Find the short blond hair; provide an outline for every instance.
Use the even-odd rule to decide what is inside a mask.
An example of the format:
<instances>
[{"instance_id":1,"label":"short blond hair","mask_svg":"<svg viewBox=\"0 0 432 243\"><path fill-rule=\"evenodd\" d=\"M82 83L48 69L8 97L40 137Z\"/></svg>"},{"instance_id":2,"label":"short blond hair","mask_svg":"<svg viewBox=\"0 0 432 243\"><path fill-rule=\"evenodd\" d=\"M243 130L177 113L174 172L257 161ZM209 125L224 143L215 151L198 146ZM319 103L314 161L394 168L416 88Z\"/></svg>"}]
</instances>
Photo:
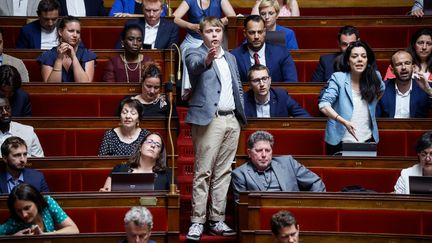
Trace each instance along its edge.
<instances>
[{"instance_id":1,"label":"short blond hair","mask_svg":"<svg viewBox=\"0 0 432 243\"><path fill-rule=\"evenodd\" d=\"M213 27L219 27L223 29L224 29L224 25L220 19L216 17L212 16L207 16L209 17L205 17L200 23L200 30L202 33L206 24L207 24Z\"/></svg>"},{"instance_id":2,"label":"short blond hair","mask_svg":"<svg viewBox=\"0 0 432 243\"><path fill-rule=\"evenodd\" d=\"M277 0L262 0L259 6L259 11L261 11L261 9L269 7L274 7L274 8L276 12L276 14L279 14L280 10L280 8L279 4Z\"/></svg>"}]
</instances>

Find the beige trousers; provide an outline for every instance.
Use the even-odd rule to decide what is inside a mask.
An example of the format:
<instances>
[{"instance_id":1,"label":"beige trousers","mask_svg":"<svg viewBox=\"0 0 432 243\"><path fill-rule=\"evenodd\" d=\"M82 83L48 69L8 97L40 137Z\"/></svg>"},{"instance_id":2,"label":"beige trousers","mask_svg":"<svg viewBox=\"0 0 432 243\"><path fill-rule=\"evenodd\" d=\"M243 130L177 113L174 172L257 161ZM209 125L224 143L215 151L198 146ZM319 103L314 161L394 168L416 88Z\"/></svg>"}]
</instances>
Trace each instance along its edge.
<instances>
[{"instance_id":1,"label":"beige trousers","mask_svg":"<svg viewBox=\"0 0 432 243\"><path fill-rule=\"evenodd\" d=\"M195 159L192 198L192 208L191 223L206 223L206 211L208 198L210 195L209 216L209 220L216 221L225 221L225 213L227 193L230 185L231 177L231 166L236 154L240 133L240 124L234 115L229 115L225 116L216 116L211 123L206 126L192 125L192 138L195 154Z\"/></svg>"}]
</instances>

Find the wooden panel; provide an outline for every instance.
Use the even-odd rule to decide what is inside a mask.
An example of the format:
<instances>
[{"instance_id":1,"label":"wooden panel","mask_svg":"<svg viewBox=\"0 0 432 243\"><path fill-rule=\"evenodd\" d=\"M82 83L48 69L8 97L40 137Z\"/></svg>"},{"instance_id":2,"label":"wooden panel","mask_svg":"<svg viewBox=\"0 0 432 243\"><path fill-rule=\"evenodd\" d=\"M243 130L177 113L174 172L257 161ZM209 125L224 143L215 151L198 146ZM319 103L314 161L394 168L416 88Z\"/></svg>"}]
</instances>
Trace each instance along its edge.
<instances>
[{"instance_id":1,"label":"wooden panel","mask_svg":"<svg viewBox=\"0 0 432 243\"><path fill-rule=\"evenodd\" d=\"M354 243L375 242L383 242L402 243L400 242L409 243L424 243L432 241L432 237L427 236L413 235L391 234L383 234L361 233L330 232L319 232L301 231L300 238L302 243L323 243L346 242ZM272 242L274 238L271 231L267 230L258 230L254 231L248 230L241 230L240 242L247 243Z\"/></svg>"}]
</instances>

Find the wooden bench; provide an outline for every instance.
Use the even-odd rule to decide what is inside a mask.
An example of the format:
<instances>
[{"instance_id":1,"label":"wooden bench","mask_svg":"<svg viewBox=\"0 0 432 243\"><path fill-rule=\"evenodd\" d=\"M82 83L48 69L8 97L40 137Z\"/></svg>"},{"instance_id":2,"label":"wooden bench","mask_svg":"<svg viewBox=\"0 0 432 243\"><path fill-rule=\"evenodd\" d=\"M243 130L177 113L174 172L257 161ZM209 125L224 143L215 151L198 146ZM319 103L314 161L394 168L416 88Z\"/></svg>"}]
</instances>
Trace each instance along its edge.
<instances>
[{"instance_id":1,"label":"wooden bench","mask_svg":"<svg viewBox=\"0 0 432 243\"><path fill-rule=\"evenodd\" d=\"M373 48L406 48L409 44L410 39L413 33L418 29L424 27L430 27L432 24L432 17L428 17L420 19L409 16L328 16L324 17L307 17L285 18L278 18L278 25L289 27L293 29L300 49L312 49L333 48L337 46L337 34L340 28L345 25L352 25L357 27L360 33L361 39L365 41ZM228 45L230 49L238 46L244 41L243 28L244 17L230 17L228 27ZM403 31L398 31L398 29L403 29Z\"/></svg>"},{"instance_id":2,"label":"wooden bench","mask_svg":"<svg viewBox=\"0 0 432 243\"><path fill-rule=\"evenodd\" d=\"M403 48L407 46L409 38L416 29L425 26L432 26L432 17L414 18L410 16L397 15L395 16L339 16L311 17L279 18L278 23L283 26L287 26L293 29L296 33L296 38L300 48L304 49L311 48L317 49L322 48L334 48L337 44L337 32L340 27L348 24L353 25L358 27L361 33L361 38L366 41L374 48L381 47L391 48L389 47ZM81 34L83 42L89 49L107 49L114 48L124 24L130 18L92 17L86 17L81 19L82 25ZM13 48L19 35L20 28L27 22L27 18L23 17L0 17L0 26L2 26L5 32L4 41L5 48ZM244 17L230 17L228 27L228 48L232 49L238 46L243 40L243 25ZM181 30L180 37L184 36L184 30ZM320 38L319 42L316 41L316 37ZM172 21L172 17L168 17L169 20ZM404 31L397 31L400 29Z\"/></svg>"},{"instance_id":3,"label":"wooden bench","mask_svg":"<svg viewBox=\"0 0 432 243\"><path fill-rule=\"evenodd\" d=\"M348 232L381 233L416 235L425 235L432 236L432 198L419 196L381 194L347 193L277 193L265 192L249 193L245 192L240 195L238 210L239 230L270 230L269 222L272 215L282 209L291 211L296 217L303 231Z\"/></svg>"},{"instance_id":4,"label":"wooden bench","mask_svg":"<svg viewBox=\"0 0 432 243\"><path fill-rule=\"evenodd\" d=\"M129 193L83 193L51 194L65 211L75 222L82 233L120 232L124 232L124 223L123 219L126 212L133 206L145 206L152 212L154 225L153 230L159 232L166 234L166 242L178 242L179 238L179 194L169 194L163 191L155 191L153 192ZM0 221L4 221L9 216L9 212L7 208L7 196L0 196Z\"/></svg>"},{"instance_id":5,"label":"wooden bench","mask_svg":"<svg viewBox=\"0 0 432 243\"><path fill-rule=\"evenodd\" d=\"M31 82L42 82L41 69L40 65L36 60L43 52L43 50L33 49L16 49L12 48L4 51L6 53L17 58L22 59L28 70L29 74L29 78ZM142 54L152 59L160 65L163 76L163 81L169 81L170 77L170 73L171 67L170 63L171 57L170 59L171 51L169 50L143 50ZM113 49L109 50L92 50L97 56L94 78L94 82L102 82L103 74L106 66L110 58L120 54L124 52ZM173 71L175 68L173 65Z\"/></svg>"},{"instance_id":6,"label":"wooden bench","mask_svg":"<svg viewBox=\"0 0 432 243\"><path fill-rule=\"evenodd\" d=\"M2 236L0 236L0 241L14 242L21 243L46 243L50 242L63 243L80 243L84 242L95 243L117 243L126 238L125 233L79 233L81 234L65 235L40 235L28 237ZM152 231L150 239L155 241L158 243L169 243L168 236L165 232ZM173 242L179 242L178 241Z\"/></svg>"},{"instance_id":7,"label":"wooden bench","mask_svg":"<svg viewBox=\"0 0 432 243\"><path fill-rule=\"evenodd\" d=\"M323 55L336 52L339 50L333 48L337 45L332 46L326 49L305 49L290 51L295 62L299 82L309 82L318 64L320 56ZM43 52L40 50L32 50L8 49L5 53L23 60L29 72L30 82L41 82L42 78L40 72L40 65L36 62L36 58ZM166 83L170 78L170 50L144 50L142 53L146 56L150 57L157 62L161 66L163 74L163 78ZM123 52L116 50L98 50L100 49L94 51L97 56L97 62L95 72L94 82L102 82L103 73L106 65L111 57L119 54ZM378 68L382 75L384 76L390 63L391 55L398 49L392 48L376 48L374 50L376 55ZM176 70L176 66L173 66L173 70Z\"/></svg>"},{"instance_id":8,"label":"wooden bench","mask_svg":"<svg viewBox=\"0 0 432 243\"><path fill-rule=\"evenodd\" d=\"M94 156L98 154L99 149L104 133L110 129L118 126L119 118L73 118L69 117L63 118L52 118L24 118L16 119L16 121L24 124L33 126L43 148L45 156ZM164 118L147 118L140 123L143 128L161 133L166 144L168 144L168 137L167 120ZM172 122L171 131L173 137L173 141L177 140L176 124ZM167 145L167 153L171 155L171 148Z\"/></svg>"},{"instance_id":9,"label":"wooden bench","mask_svg":"<svg viewBox=\"0 0 432 243\"><path fill-rule=\"evenodd\" d=\"M389 242L420 243L424 243L431 242L432 238L428 236L412 235L393 234L359 233L331 232L303 232L300 225L300 239L302 243L323 243L346 242L354 243L375 242ZM247 243L272 242L275 239L270 230L242 230L241 233L241 237L240 242Z\"/></svg>"}]
</instances>

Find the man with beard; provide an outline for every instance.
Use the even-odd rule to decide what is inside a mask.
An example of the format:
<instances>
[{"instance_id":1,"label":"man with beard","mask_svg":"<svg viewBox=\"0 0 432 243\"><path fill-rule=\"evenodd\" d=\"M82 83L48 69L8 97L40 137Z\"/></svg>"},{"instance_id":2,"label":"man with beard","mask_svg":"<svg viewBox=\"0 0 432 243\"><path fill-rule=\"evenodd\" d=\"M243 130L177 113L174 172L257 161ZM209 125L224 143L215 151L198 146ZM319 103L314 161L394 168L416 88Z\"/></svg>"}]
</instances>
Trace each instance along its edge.
<instances>
[{"instance_id":1,"label":"man with beard","mask_svg":"<svg viewBox=\"0 0 432 243\"><path fill-rule=\"evenodd\" d=\"M424 118L428 117L428 113L432 103L432 89L426 79L421 75L413 75L414 65L412 56L408 51L400 50L392 54L391 63L396 78L387 80L386 83L386 87L383 96L377 105L376 112L376 117L399 118Z\"/></svg>"},{"instance_id":2,"label":"man with beard","mask_svg":"<svg viewBox=\"0 0 432 243\"><path fill-rule=\"evenodd\" d=\"M26 25L21 29L19 37L17 41L16 48L20 48L39 49L48 50L58 45L56 26L57 21L59 17L59 10L60 6L57 0L40 0L37 11L38 16L38 20L32 22Z\"/></svg>"},{"instance_id":3,"label":"man with beard","mask_svg":"<svg viewBox=\"0 0 432 243\"><path fill-rule=\"evenodd\" d=\"M271 42L265 42L266 33L264 20L261 16L255 15L249 15L244 21L244 35L246 38L246 42L245 42L231 52L236 58L240 75L241 82L247 82L247 74L250 67L257 64L265 65L270 70L270 76L274 82L297 82L297 74L295 64L288 49L285 47L270 43Z\"/></svg>"},{"instance_id":4,"label":"man with beard","mask_svg":"<svg viewBox=\"0 0 432 243\"><path fill-rule=\"evenodd\" d=\"M33 127L15 122L11 120L11 108L9 102L7 98L0 94L0 143L2 143L8 138L12 136L16 136L22 138L27 146L28 149L27 154L30 157L44 157L44 153L38 138L35 132Z\"/></svg>"},{"instance_id":5,"label":"man with beard","mask_svg":"<svg viewBox=\"0 0 432 243\"><path fill-rule=\"evenodd\" d=\"M0 193L10 193L14 187L22 183L30 184L35 187L38 191L43 192L48 192L49 190L43 174L41 172L31 169L25 167L27 163L27 146L24 140L19 137L12 136L6 139L1 146L2 157L4 164L0 170Z\"/></svg>"}]
</instances>

